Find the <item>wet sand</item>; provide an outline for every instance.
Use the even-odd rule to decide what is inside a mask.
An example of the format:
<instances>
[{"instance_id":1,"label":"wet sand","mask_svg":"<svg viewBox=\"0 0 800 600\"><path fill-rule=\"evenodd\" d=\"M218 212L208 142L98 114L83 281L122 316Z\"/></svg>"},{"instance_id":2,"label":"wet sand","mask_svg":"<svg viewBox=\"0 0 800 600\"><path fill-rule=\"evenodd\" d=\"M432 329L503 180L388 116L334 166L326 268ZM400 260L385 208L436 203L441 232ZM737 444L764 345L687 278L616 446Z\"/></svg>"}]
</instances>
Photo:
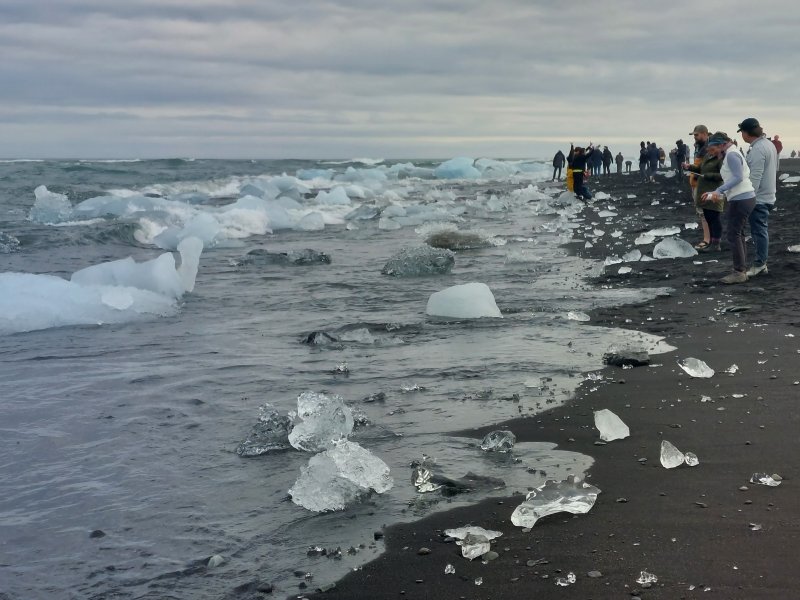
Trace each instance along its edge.
<instances>
[{"instance_id":1,"label":"wet sand","mask_svg":"<svg viewBox=\"0 0 800 600\"><path fill-rule=\"evenodd\" d=\"M678 599L682 598L767 599L800 597L800 575L795 554L800 550L800 492L797 485L800 415L800 324L797 283L800 272L800 255L787 252L787 246L799 243L800 191L779 183L777 211L772 213L769 273L736 286L723 286L716 281L730 271L730 252L700 255L694 258L630 263L634 273L617 275L620 265L609 266L597 284L612 286L670 286L675 292L644 304L594 311L590 325L624 326L664 336L678 350L654 357L651 366L628 369L607 367L602 381L584 382L571 402L535 417L518 419L466 433L477 438L494 429L509 428L520 441L548 441L595 458L586 480L602 490L593 509L584 515L557 514L542 519L527 534L508 520L526 490L509 490L509 497L434 515L414 523L385 529L386 552L324 593L291 593L290 598L341 599L413 598L417 599L616 598ZM676 180L659 177L656 184L640 184L635 174L590 182L593 192L606 191L621 200L596 202L597 208L612 205L620 214L613 227L624 232L620 238L603 237L612 247L574 245L576 253L600 258L630 250L637 234L655 227L687 223L695 220L687 188L678 188ZM444 542L443 530L470 524L504 532L492 546L499 556L491 562L462 559L458 545ZM603 407L614 411L631 429L631 437L599 446L592 411ZM665 439L699 457L700 465L666 470L659 462L660 442ZM711 379L692 379L675 364L685 357L701 358L717 371ZM764 471L784 477L779 488L749 483L752 473ZM648 587L635 582L642 570L657 575L658 581ZM559 588L554 580L574 572L576 583ZM683 230L680 235L694 244L699 238L699 230ZM733 376L722 372L735 363L739 369ZM455 574L444 574L447 564L455 566Z\"/></svg>"}]
</instances>

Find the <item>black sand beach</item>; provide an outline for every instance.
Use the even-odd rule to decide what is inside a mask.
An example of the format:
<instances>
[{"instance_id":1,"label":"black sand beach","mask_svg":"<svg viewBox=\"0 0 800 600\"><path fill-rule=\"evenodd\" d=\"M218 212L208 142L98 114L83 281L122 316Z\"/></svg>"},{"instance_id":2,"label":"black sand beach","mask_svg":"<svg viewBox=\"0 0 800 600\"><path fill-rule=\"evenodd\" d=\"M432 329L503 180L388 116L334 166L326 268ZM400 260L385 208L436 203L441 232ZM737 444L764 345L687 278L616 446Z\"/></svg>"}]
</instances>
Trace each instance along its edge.
<instances>
[{"instance_id":1,"label":"black sand beach","mask_svg":"<svg viewBox=\"0 0 800 600\"><path fill-rule=\"evenodd\" d=\"M769 273L736 286L723 286L716 281L731 269L728 251L693 258L631 263L633 274L617 275L620 265L609 266L597 284L612 286L670 286L675 292L642 305L595 311L590 324L627 327L665 336L677 351L653 357L653 365L628 369L606 367L603 382L585 382L571 402L536 417L492 424L468 434L478 438L494 428L511 429L520 441L548 441L595 458L587 480L602 490L592 511L578 517L564 513L543 518L528 534L508 520L526 490L509 490L509 497L434 515L412 524L395 526L385 530L386 553L322 593L291 593L291 598L340 599L414 598L419 599L627 598L670 599L704 597L731 599L800 598L800 570L795 559L800 546L800 495L797 484L800 414L800 333L796 282L800 267L800 255L787 252L787 246L799 243L800 192L779 182L778 211L772 213ZM633 248L633 238L651 228L695 221L687 190L678 188L675 179L658 178L657 184L640 184L636 174L592 181L591 188L622 199L597 203L617 207L623 232L619 248L574 248L578 253L600 258ZM504 532L491 546L500 556L490 562L462 559L458 545L444 542L443 530L471 524ZM599 446L592 410L611 409L630 427L631 437ZM660 442L665 439L699 457L700 465L666 470L659 462ZM711 379L691 379L675 363L686 357L700 358L717 371ZM784 480L778 488L749 483L754 472L778 473ZM648 586L636 582L642 570L656 575L659 581ZM559 588L554 579L574 572L576 583ZM696 242L698 230L681 232L688 242ZM735 363L739 370L733 375L722 372ZM444 574L446 564L454 565L456 574ZM431 553L417 554L425 546Z\"/></svg>"}]
</instances>

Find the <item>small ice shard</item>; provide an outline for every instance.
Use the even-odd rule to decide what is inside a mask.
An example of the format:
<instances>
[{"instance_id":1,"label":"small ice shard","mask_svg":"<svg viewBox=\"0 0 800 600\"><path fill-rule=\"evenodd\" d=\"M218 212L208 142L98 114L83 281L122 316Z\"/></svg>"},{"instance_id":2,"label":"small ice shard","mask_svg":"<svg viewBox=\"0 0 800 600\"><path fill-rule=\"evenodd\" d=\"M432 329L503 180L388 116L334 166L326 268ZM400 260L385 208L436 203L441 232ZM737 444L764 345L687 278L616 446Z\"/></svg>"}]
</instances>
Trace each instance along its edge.
<instances>
[{"instance_id":1,"label":"small ice shard","mask_svg":"<svg viewBox=\"0 0 800 600\"><path fill-rule=\"evenodd\" d=\"M686 462L686 458L684 454L676 448L673 444L666 440L661 440L660 459L662 466L668 469L676 468Z\"/></svg>"},{"instance_id":2,"label":"small ice shard","mask_svg":"<svg viewBox=\"0 0 800 600\"><path fill-rule=\"evenodd\" d=\"M489 432L483 439L480 446L482 450L496 452L505 453L511 451L516 441L516 437L511 431L503 430Z\"/></svg>"},{"instance_id":3,"label":"small ice shard","mask_svg":"<svg viewBox=\"0 0 800 600\"><path fill-rule=\"evenodd\" d=\"M638 249L633 249L622 256L622 260L625 262L635 262L640 260L642 256L642 252Z\"/></svg>"},{"instance_id":4,"label":"small ice shard","mask_svg":"<svg viewBox=\"0 0 800 600\"><path fill-rule=\"evenodd\" d=\"M692 222L684 224L684 229L689 230L693 230L698 229L699 226L697 222Z\"/></svg>"},{"instance_id":5,"label":"small ice shard","mask_svg":"<svg viewBox=\"0 0 800 600\"><path fill-rule=\"evenodd\" d=\"M611 198L611 195L605 192L597 192L594 197L595 200L607 200Z\"/></svg>"},{"instance_id":6,"label":"small ice shard","mask_svg":"<svg viewBox=\"0 0 800 600\"><path fill-rule=\"evenodd\" d=\"M600 439L607 442L629 437L630 433L629 427L614 413L608 409L594 410L594 420L595 426L600 433Z\"/></svg>"},{"instance_id":7,"label":"small ice shard","mask_svg":"<svg viewBox=\"0 0 800 600\"><path fill-rule=\"evenodd\" d=\"M289 441L289 435L293 426L293 420L288 416L282 416L270 404L265 404L259 407L258 421L253 427L247 438L239 444L235 452L241 457L253 457L272 452L286 450L292 447Z\"/></svg>"},{"instance_id":8,"label":"small ice shard","mask_svg":"<svg viewBox=\"0 0 800 600\"><path fill-rule=\"evenodd\" d=\"M765 473L754 473L751 477L750 482L759 484L771 487L776 487L781 484L781 480L780 476L772 475Z\"/></svg>"},{"instance_id":9,"label":"small ice shard","mask_svg":"<svg viewBox=\"0 0 800 600\"><path fill-rule=\"evenodd\" d=\"M614 255L605 258L604 262L604 266L609 266L623 262L623 259L618 256Z\"/></svg>"},{"instance_id":10,"label":"small ice shard","mask_svg":"<svg viewBox=\"0 0 800 600\"><path fill-rule=\"evenodd\" d=\"M461 546L463 557L472 560L481 556L490 550L490 541L498 537L503 536L501 532L486 529L476 526L467 526L465 527L445 530L445 535L457 539L457 545Z\"/></svg>"},{"instance_id":11,"label":"small ice shard","mask_svg":"<svg viewBox=\"0 0 800 600\"><path fill-rule=\"evenodd\" d=\"M689 258L697 255L698 253L693 246L684 240L677 238L666 238L656 244L653 250L653 257L657 259L678 258Z\"/></svg>"},{"instance_id":12,"label":"small ice shard","mask_svg":"<svg viewBox=\"0 0 800 600\"><path fill-rule=\"evenodd\" d=\"M570 572L564 577L557 577L555 581L557 586L566 587L575 583L577 579L574 572Z\"/></svg>"},{"instance_id":13,"label":"small ice shard","mask_svg":"<svg viewBox=\"0 0 800 600\"><path fill-rule=\"evenodd\" d=\"M449 273L455 263L455 255L451 250L424 245L419 247L404 248L385 264L381 272L386 275L397 277L416 277Z\"/></svg>"},{"instance_id":14,"label":"small ice shard","mask_svg":"<svg viewBox=\"0 0 800 600\"><path fill-rule=\"evenodd\" d=\"M645 233L640 235L635 238L634 243L636 245L645 245L653 243L655 241L655 237L647 233Z\"/></svg>"},{"instance_id":15,"label":"small ice shard","mask_svg":"<svg viewBox=\"0 0 800 600\"><path fill-rule=\"evenodd\" d=\"M217 554L210 557L207 562L207 568L213 568L218 567L226 562L224 558L221 555Z\"/></svg>"},{"instance_id":16,"label":"small ice shard","mask_svg":"<svg viewBox=\"0 0 800 600\"><path fill-rule=\"evenodd\" d=\"M678 365L688 374L692 377L699 378L711 378L716 372L708 366L704 361L691 357L678 362Z\"/></svg>"},{"instance_id":17,"label":"small ice shard","mask_svg":"<svg viewBox=\"0 0 800 600\"><path fill-rule=\"evenodd\" d=\"M789 252L796 253L800 253L800 244L796 245L793 245L788 247L787 249Z\"/></svg>"},{"instance_id":18,"label":"small ice shard","mask_svg":"<svg viewBox=\"0 0 800 600\"><path fill-rule=\"evenodd\" d=\"M598 217L603 218L613 217L617 216L618 213L615 212L610 210L602 210L598 212Z\"/></svg>"},{"instance_id":19,"label":"small ice shard","mask_svg":"<svg viewBox=\"0 0 800 600\"><path fill-rule=\"evenodd\" d=\"M737 373L739 369L738 365L734 364L732 364L732 365L723 371L728 374L733 374Z\"/></svg>"},{"instance_id":20,"label":"small ice shard","mask_svg":"<svg viewBox=\"0 0 800 600\"><path fill-rule=\"evenodd\" d=\"M621 237L623 232L618 230L616 230L610 234L612 238L617 238Z\"/></svg>"},{"instance_id":21,"label":"small ice shard","mask_svg":"<svg viewBox=\"0 0 800 600\"><path fill-rule=\"evenodd\" d=\"M574 514L580 514L588 512L593 506L600 491L598 488L576 479L574 475L570 475L566 480L559 482L548 480L543 485L528 493L526 500L517 507L512 514L511 518L512 524L525 528L532 528L540 518L560 512L568 512Z\"/></svg>"},{"instance_id":22,"label":"small ice shard","mask_svg":"<svg viewBox=\"0 0 800 600\"><path fill-rule=\"evenodd\" d=\"M604 364L623 367L633 367L644 366L650 364L650 359L649 354L646 348L642 346L627 346L619 347L613 344L606 353L604 353L602 358Z\"/></svg>"},{"instance_id":23,"label":"small ice shard","mask_svg":"<svg viewBox=\"0 0 800 600\"><path fill-rule=\"evenodd\" d=\"M622 267L618 270L618 274L623 275L631 273L633 269L630 267L624 266L626 267Z\"/></svg>"},{"instance_id":24,"label":"small ice shard","mask_svg":"<svg viewBox=\"0 0 800 600\"><path fill-rule=\"evenodd\" d=\"M686 452L684 456L685 458L685 462L688 466L693 467L699 465L699 460L696 454L691 452Z\"/></svg>"},{"instance_id":25,"label":"small ice shard","mask_svg":"<svg viewBox=\"0 0 800 600\"><path fill-rule=\"evenodd\" d=\"M482 585L483 581L483 579L482 577L477 577L474 581L474 583L477 587L478 586Z\"/></svg>"},{"instance_id":26,"label":"small ice shard","mask_svg":"<svg viewBox=\"0 0 800 600\"><path fill-rule=\"evenodd\" d=\"M461 231L452 227L439 228L428 235L425 240L426 244L430 247L455 251L492 247L494 244L490 236L478 232L468 231Z\"/></svg>"},{"instance_id":27,"label":"small ice shard","mask_svg":"<svg viewBox=\"0 0 800 600\"><path fill-rule=\"evenodd\" d=\"M248 252L239 262L240 265L269 266L273 265L280 266L304 266L320 264L331 264L331 259L329 255L313 249L293 250L285 252L271 252L263 248L257 248Z\"/></svg>"},{"instance_id":28,"label":"small ice shard","mask_svg":"<svg viewBox=\"0 0 800 600\"><path fill-rule=\"evenodd\" d=\"M656 575L655 575L646 571L641 571L639 577L635 582L641 585L648 584L657 583L658 579Z\"/></svg>"},{"instance_id":29,"label":"small ice shard","mask_svg":"<svg viewBox=\"0 0 800 600\"><path fill-rule=\"evenodd\" d=\"M593 232L594 235L599 237L605 234L605 231L604 231L600 229L594 229Z\"/></svg>"},{"instance_id":30,"label":"small ice shard","mask_svg":"<svg viewBox=\"0 0 800 600\"><path fill-rule=\"evenodd\" d=\"M453 565L451 564L447 564L444 571L445 574L455 574L455 569Z\"/></svg>"},{"instance_id":31,"label":"small ice shard","mask_svg":"<svg viewBox=\"0 0 800 600\"><path fill-rule=\"evenodd\" d=\"M441 489L442 485L433 483L431 481L433 474L429 469L421 465L419 465L414 468L412 475L412 482L419 493L427 493L437 491Z\"/></svg>"},{"instance_id":32,"label":"small ice shard","mask_svg":"<svg viewBox=\"0 0 800 600\"><path fill-rule=\"evenodd\" d=\"M591 321L591 317L587 314L582 312L576 311L571 311L567 313L567 319L577 321L583 322Z\"/></svg>"},{"instance_id":33,"label":"small ice shard","mask_svg":"<svg viewBox=\"0 0 800 600\"><path fill-rule=\"evenodd\" d=\"M334 441L348 436L352 431L354 424L352 413L349 407L345 405L341 397L337 395L329 397L323 394L309 391L302 394L298 397L297 417L302 420L294 426L288 437L290 444L298 450L313 452L324 450Z\"/></svg>"},{"instance_id":34,"label":"small ice shard","mask_svg":"<svg viewBox=\"0 0 800 600\"><path fill-rule=\"evenodd\" d=\"M763 528L761 524L754 523L750 523L749 526L749 528L753 531L759 531Z\"/></svg>"},{"instance_id":35,"label":"small ice shard","mask_svg":"<svg viewBox=\"0 0 800 600\"><path fill-rule=\"evenodd\" d=\"M705 395L701 395L701 403L706 403L711 401L712 400L710 396Z\"/></svg>"},{"instance_id":36,"label":"small ice shard","mask_svg":"<svg viewBox=\"0 0 800 600\"><path fill-rule=\"evenodd\" d=\"M668 226L652 229L646 233L650 235L656 237L667 237L679 234L680 232L680 227L676 226Z\"/></svg>"},{"instance_id":37,"label":"small ice shard","mask_svg":"<svg viewBox=\"0 0 800 600\"><path fill-rule=\"evenodd\" d=\"M502 318L502 314L498 308L491 290L486 284L475 282L453 286L432 294L427 302L426 314L433 316L454 318L475 319L485 317Z\"/></svg>"},{"instance_id":38,"label":"small ice shard","mask_svg":"<svg viewBox=\"0 0 800 600\"><path fill-rule=\"evenodd\" d=\"M389 490L393 485L389 467L379 458L355 442L344 440L338 440L327 450L313 456L307 466L302 467L300 476L289 491L293 502L311 511L320 512L343 510L350 504L356 502L373 492L383 493Z\"/></svg>"}]
</instances>

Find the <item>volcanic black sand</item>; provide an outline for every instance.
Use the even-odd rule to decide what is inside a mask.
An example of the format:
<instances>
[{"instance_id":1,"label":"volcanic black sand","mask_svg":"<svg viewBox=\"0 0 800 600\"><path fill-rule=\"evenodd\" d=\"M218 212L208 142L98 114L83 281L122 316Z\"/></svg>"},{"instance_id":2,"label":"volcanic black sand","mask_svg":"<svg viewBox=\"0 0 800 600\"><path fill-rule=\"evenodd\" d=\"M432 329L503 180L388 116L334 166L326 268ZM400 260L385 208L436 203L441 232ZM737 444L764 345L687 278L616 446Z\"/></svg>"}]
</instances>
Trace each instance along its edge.
<instances>
[{"instance_id":1,"label":"volcanic black sand","mask_svg":"<svg viewBox=\"0 0 800 600\"><path fill-rule=\"evenodd\" d=\"M643 304L595 311L589 324L638 329L663 336L677 351L653 357L651 366L628 369L606 367L603 382L585 382L570 402L535 417L491 424L467 434L479 438L492 429L509 428L520 441L548 441L595 458L587 480L602 490L592 511L578 516L562 513L544 518L528 533L510 523L510 514L523 498L519 495L435 514L415 523L390 527L385 531L386 553L322 593L291 595L321 599L433 599L624 598L671 599L688 598L753 599L800 598L800 487L797 474L800 445L800 334L796 283L800 267L800 255L787 252L787 246L798 244L799 188L778 184L778 210L772 213L769 273L732 287L718 284L717 279L730 271L731 259L728 251L691 258L630 263L633 273L618 276L619 265L608 266L598 285L672 287L674 293ZM574 247L579 254L600 258L630 250L637 234L655 227L695 221L686 186L679 189L676 179L659 176L656 184L640 184L636 174L591 182L593 192L604 191L618 199L595 201L597 209L612 205L619 214L613 228L624 231L621 238L602 237L612 246ZM444 542L443 529L471 524L504 532L492 547L500 556L489 562L462 559L458 545ZM610 408L630 426L631 437L596 446L599 435L593 424L593 409ZM666 470L659 462L659 446L664 439L699 456L700 466ZM686 356L700 358L717 371L711 379L692 379L675 364ZM777 473L784 479L778 488L749 483L754 472ZM636 582L642 570L657 575L658 581L648 587ZM577 582L567 587L556 586L555 578L574 572ZM698 230L682 230L680 235L692 243L699 239ZM587 219L609 229L595 213L587 212ZM446 564L454 565L456 574L444 574ZM735 375L723 372L733 364L739 366Z\"/></svg>"}]
</instances>

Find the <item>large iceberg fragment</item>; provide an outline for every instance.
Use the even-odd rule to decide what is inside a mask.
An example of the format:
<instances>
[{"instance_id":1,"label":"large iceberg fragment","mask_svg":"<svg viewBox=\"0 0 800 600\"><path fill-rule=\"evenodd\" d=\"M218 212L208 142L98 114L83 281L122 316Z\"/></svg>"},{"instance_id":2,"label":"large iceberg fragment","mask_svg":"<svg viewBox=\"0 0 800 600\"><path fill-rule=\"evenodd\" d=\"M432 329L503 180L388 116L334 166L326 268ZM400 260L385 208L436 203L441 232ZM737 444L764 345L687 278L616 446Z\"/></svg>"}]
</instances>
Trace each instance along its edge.
<instances>
[{"instance_id":1,"label":"large iceberg fragment","mask_svg":"<svg viewBox=\"0 0 800 600\"><path fill-rule=\"evenodd\" d=\"M497 430L486 434L482 441L480 446L482 450L487 451L505 453L511 451L516 441L516 438L512 431L504 430Z\"/></svg>"},{"instance_id":2,"label":"large iceberg fragment","mask_svg":"<svg viewBox=\"0 0 800 600\"><path fill-rule=\"evenodd\" d=\"M690 357L678 362L679 367L692 377L699 378L711 378L716 372L703 361L695 358Z\"/></svg>"},{"instance_id":3,"label":"large iceberg fragment","mask_svg":"<svg viewBox=\"0 0 800 600\"><path fill-rule=\"evenodd\" d=\"M325 512L345 509L348 505L360 500L373 492L384 493L393 486L390 470L386 463L358 444L347 440L338 440L327 450L312 457L307 466L301 468L301 475L289 491L294 503L314 512Z\"/></svg>"},{"instance_id":4,"label":"large iceberg fragment","mask_svg":"<svg viewBox=\"0 0 800 600\"><path fill-rule=\"evenodd\" d=\"M426 314L433 316L455 318L475 319L485 317L501 318L502 316L489 287L483 283L474 282L450 287L431 295L427 303Z\"/></svg>"},{"instance_id":5,"label":"large iceberg fragment","mask_svg":"<svg viewBox=\"0 0 800 600\"><path fill-rule=\"evenodd\" d=\"M594 420L595 426L600 433L600 439L604 441L612 441L629 437L630 433L629 427L614 413L608 409L594 410Z\"/></svg>"},{"instance_id":6,"label":"large iceberg fragment","mask_svg":"<svg viewBox=\"0 0 800 600\"><path fill-rule=\"evenodd\" d=\"M35 201L29 213L29 219L35 222L47 224L51 224L60 223L69 220L72 216L73 209L71 204L65 195L51 192L43 184L34 189Z\"/></svg>"},{"instance_id":7,"label":"large iceberg fragment","mask_svg":"<svg viewBox=\"0 0 800 600\"><path fill-rule=\"evenodd\" d=\"M686 456L679 450L673 444L666 440L662 440L660 450L660 461L663 467L670 469L675 468L685 463Z\"/></svg>"},{"instance_id":8,"label":"large iceberg fragment","mask_svg":"<svg viewBox=\"0 0 800 600\"><path fill-rule=\"evenodd\" d=\"M566 480L559 482L548 480L542 486L528 493L525 501L516 508L512 514L511 519L512 523L520 527L529 528L533 527L538 520L546 516L560 512L568 512L574 514L580 514L588 512L593 506L600 491L598 488L577 479L571 475Z\"/></svg>"},{"instance_id":9,"label":"large iceberg fragment","mask_svg":"<svg viewBox=\"0 0 800 600\"><path fill-rule=\"evenodd\" d=\"M490 541L503 535L501 532L486 529L476 526L468 526L459 528L449 529L444 531L445 535L457 540L456 544L460 546L462 550L462 556L470 560L480 557L491 550Z\"/></svg>"},{"instance_id":10,"label":"large iceberg fragment","mask_svg":"<svg viewBox=\"0 0 800 600\"><path fill-rule=\"evenodd\" d=\"M331 264L331 259L329 255L313 249L293 250L285 252L271 252L262 248L256 248L247 253L239 262L240 265L252 265L265 266L270 265L287 266L291 265L304 266L322 264Z\"/></svg>"},{"instance_id":11,"label":"large iceberg fragment","mask_svg":"<svg viewBox=\"0 0 800 600\"><path fill-rule=\"evenodd\" d=\"M698 253L693 246L684 240L677 238L667 238L656 244L653 250L653 255L655 259L678 258L686 258L698 255Z\"/></svg>"},{"instance_id":12,"label":"large iceberg fragment","mask_svg":"<svg viewBox=\"0 0 800 600\"><path fill-rule=\"evenodd\" d=\"M404 248L384 265L381 273L396 277L412 277L450 273L455 261L455 255L451 250L430 247L426 245L410 248Z\"/></svg>"},{"instance_id":13,"label":"large iceberg fragment","mask_svg":"<svg viewBox=\"0 0 800 600\"><path fill-rule=\"evenodd\" d=\"M237 454L243 457L250 457L259 456L270 452L286 450L291 448L288 437L293 427L293 420L288 416L279 414L271 405L265 404L259 408L259 415L258 420L245 440L240 443L236 450Z\"/></svg>"},{"instance_id":14,"label":"large iceberg fragment","mask_svg":"<svg viewBox=\"0 0 800 600\"><path fill-rule=\"evenodd\" d=\"M289 434L288 439L291 445L298 450L313 452L321 451L327 448L335 441L349 436L353 429L354 423L351 409L345 405L342 398L336 395L329 397L324 394L309 391L303 393L298 397L297 406L297 417L302 420L297 423Z\"/></svg>"},{"instance_id":15,"label":"large iceberg fragment","mask_svg":"<svg viewBox=\"0 0 800 600\"><path fill-rule=\"evenodd\" d=\"M477 179L481 177L481 172L473 166L474 162L472 158L464 157L457 157L442 163L434 169L434 177L441 179Z\"/></svg>"}]
</instances>

